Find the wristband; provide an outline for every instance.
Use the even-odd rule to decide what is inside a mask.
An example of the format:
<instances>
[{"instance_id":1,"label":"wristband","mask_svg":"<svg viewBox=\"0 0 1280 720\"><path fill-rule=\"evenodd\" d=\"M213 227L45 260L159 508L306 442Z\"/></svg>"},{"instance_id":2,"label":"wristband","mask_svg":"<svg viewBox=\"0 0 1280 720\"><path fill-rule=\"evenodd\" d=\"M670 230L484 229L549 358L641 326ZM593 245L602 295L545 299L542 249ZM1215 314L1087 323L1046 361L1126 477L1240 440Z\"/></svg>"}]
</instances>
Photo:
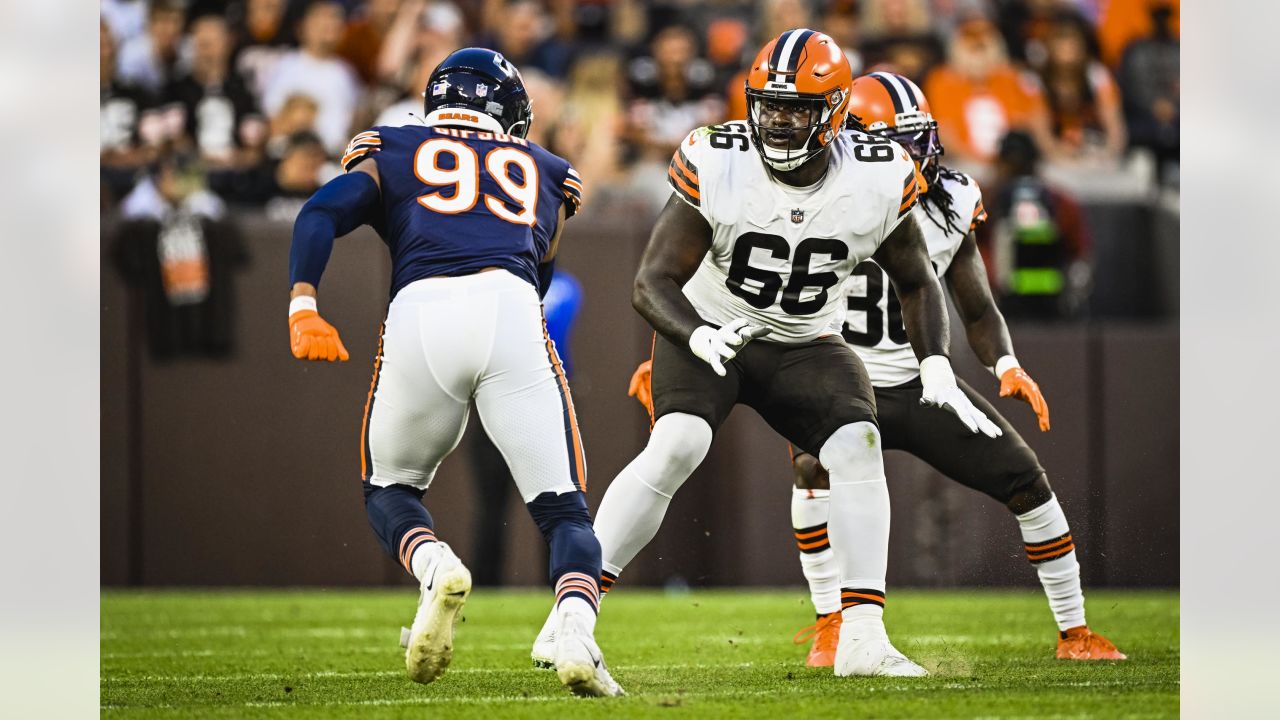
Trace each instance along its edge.
<instances>
[{"instance_id":1,"label":"wristband","mask_svg":"<svg viewBox=\"0 0 1280 720\"><path fill-rule=\"evenodd\" d=\"M1011 369L1022 367L1014 355L1010 354L999 358L993 370L994 373L997 378L1002 378L1005 372Z\"/></svg>"},{"instance_id":2,"label":"wristband","mask_svg":"<svg viewBox=\"0 0 1280 720\"><path fill-rule=\"evenodd\" d=\"M300 295L290 300L289 309L289 316L291 317L296 313L305 310L309 310L318 312L317 307L317 302L315 296Z\"/></svg>"},{"instance_id":3,"label":"wristband","mask_svg":"<svg viewBox=\"0 0 1280 720\"><path fill-rule=\"evenodd\" d=\"M953 370L946 355L932 355L920 361L920 373L922 385L926 387L934 387L955 386L956 382Z\"/></svg>"}]
</instances>

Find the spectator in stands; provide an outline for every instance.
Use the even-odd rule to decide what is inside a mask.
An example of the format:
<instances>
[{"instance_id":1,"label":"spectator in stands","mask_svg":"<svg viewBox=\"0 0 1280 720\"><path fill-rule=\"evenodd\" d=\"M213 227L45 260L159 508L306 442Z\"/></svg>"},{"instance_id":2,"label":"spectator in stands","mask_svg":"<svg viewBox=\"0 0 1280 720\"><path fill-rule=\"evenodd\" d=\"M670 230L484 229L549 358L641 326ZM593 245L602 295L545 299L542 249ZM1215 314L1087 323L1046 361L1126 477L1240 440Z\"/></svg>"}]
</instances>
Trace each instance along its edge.
<instances>
[{"instance_id":1,"label":"spectator in stands","mask_svg":"<svg viewBox=\"0 0 1280 720\"><path fill-rule=\"evenodd\" d=\"M320 186L337 174L337 165L330 160L319 137L315 133L303 130L295 133L287 138L279 159L269 161L247 177L235 199L241 203L263 206L264 212L271 219L292 223L302 206Z\"/></svg>"},{"instance_id":2,"label":"spectator in stands","mask_svg":"<svg viewBox=\"0 0 1280 720\"><path fill-rule=\"evenodd\" d=\"M977 176L980 182L989 178L1001 138L1011 129L1022 129L1029 133L1041 148L1053 147L1049 116L1039 79L1033 73L1016 70L1007 60L1002 40L993 25L984 18L972 18L958 25L950 41L948 62L929 73L923 89L930 102L949 161L956 167Z\"/></svg>"},{"instance_id":3,"label":"spectator in stands","mask_svg":"<svg viewBox=\"0 0 1280 720\"><path fill-rule=\"evenodd\" d=\"M398 8L401 4L400 0L368 0L359 7L356 16L348 23L337 53L348 61L364 83L371 83L377 80L378 60L381 47L397 15Z\"/></svg>"},{"instance_id":4,"label":"spectator in stands","mask_svg":"<svg viewBox=\"0 0 1280 720\"><path fill-rule=\"evenodd\" d=\"M160 122L156 112L154 98L143 89L120 81L115 74L116 42L104 19L100 24L100 156L102 189L105 201L110 204L122 197L133 187L136 174L153 156L154 144L149 146L144 140L144 136L156 137L155 129Z\"/></svg>"},{"instance_id":5,"label":"spectator in stands","mask_svg":"<svg viewBox=\"0 0 1280 720\"><path fill-rule=\"evenodd\" d=\"M1180 25L1180 0L1107 0L1099 22L1098 31L1102 59L1112 68L1118 68L1122 59L1124 51L1135 40L1152 36L1156 30L1152 12L1162 9L1167 10L1164 33L1174 39L1178 38Z\"/></svg>"},{"instance_id":6,"label":"spectator in stands","mask_svg":"<svg viewBox=\"0 0 1280 720\"><path fill-rule=\"evenodd\" d=\"M109 28L112 36L117 44L126 42L146 32L149 0L101 0L101 16Z\"/></svg>"},{"instance_id":7,"label":"spectator in stands","mask_svg":"<svg viewBox=\"0 0 1280 720\"><path fill-rule=\"evenodd\" d=\"M117 73L123 82L140 87L152 93L160 93L168 81L175 73L179 60L179 50L184 20L183 5L177 0L154 0L149 7L146 32L128 40L121 46L117 60Z\"/></svg>"},{"instance_id":8,"label":"spectator in stands","mask_svg":"<svg viewBox=\"0 0 1280 720\"><path fill-rule=\"evenodd\" d=\"M1129 126L1132 145L1147 148L1155 153L1161 178L1166 178L1179 157L1180 105L1179 44L1174 31L1173 10L1166 6L1156 6L1152 11L1152 34L1131 44L1124 53L1119 76L1124 98L1124 113Z\"/></svg>"},{"instance_id":9,"label":"spectator in stands","mask_svg":"<svg viewBox=\"0 0 1280 720\"><path fill-rule=\"evenodd\" d=\"M231 67L231 37L226 21L221 15L206 14L196 19L191 26L192 61L190 71L168 85L165 91L166 112L178 112L186 141L193 145L208 169L244 169L260 161L261 149L266 140L267 128L256 101L243 79Z\"/></svg>"},{"instance_id":10,"label":"spectator in stands","mask_svg":"<svg viewBox=\"0 0 1280 720\"><path fill-rule=\"evenodd\" d=\"M723 117L724 105L715 90L715 72L710 63L698 55L697 38L689 28L674 24L659 32L651 42L648 54L633 59L628 65L627 80L630 101L628 109L627 136L639 157L666 164L678 145L690 131L699 126L717 122Z\"/></svg>"},{"instance_id":11,"label":"spectator in stands","mask_svg":"<svg viewBox=\"0 0 1280 720\"><path fill-rule=\"evenodd\" d=\"M288 0L245 0L242 4L234 5L229 9L235 40L235 68L249 83L251 91L259 100L263 97L267 82L280 58L290 51L294 43L293 32L284 19Z\"/></svg>"},{"instance_id":12,"label":"spectator in stands","mask_svg":"<svg viewBox=\"0 0 1280 720\"><path fill-rule=\"evenodd\" d=\"M477 44L499 51L520 69L535 68L555 78L562 79L567 75L572 54L572 46L553 35L553 23L537 0L485 0L486 31Z\"/></svg>"},{"instance_id":13,"label":"spectator in stands","mask_svg":"<svg viewBox=\"0 0 1280 720\"><path fill-rule=\"evenodd\" d=\"M745 120L748 115L745 94L745 84L747 69L758 49L788 29L813 26L813 17L809 5L803 0L756 0L754 41L744 45L740 71L732 77L722 91L727 101L725 120Z\"/></svg>"},{"instance_id":14,"label":"spectator in stands","mask_svg":"<svg viewBox=\"0 0 1280 720\"><path fill-rule=\"evenodd\" d=\"M319 106L311 96L302 94L295 94L288 97L279 111L269 119L269 135L265 150L268 160L277 160L282 157L290 137L301 132L314 132L319 110Z\"/></svg>"},{"instance_id":15,"label":"spectator in stands","mask_svg":"<svg viewBox=\"0 0 1280 720\"><path fill-rule=\"evenodd\" d=\"M872 0L861 5L860 33L863 39L862 58L868 67L883 64L894 67L894 71L922 84L929 70L941 59L943 52L931 23L931 15L927 0Z\"/></svg>"},{"instance_id":16,"label":"spectator in stands","mask_svg":"<svg viewBox=\"0 0 1280 720\"><path fill-rule=\"evenodd\" d=\"M453 50L466 44L462 14L452 2L436 2L426 3L421 0L408 0L401 5L396 19L381 48L378 63L378 74L383 84L383 90L394 89L396 94L381 99L377 104L384 107L373 124L398 126L416 121L412 117L422 115L424 91L431 72Z\"/></svg>"},{"instance_id":17,"label":"spectator in stands","mask_svg":"<svg viewBox=\"0 0 1280 720\"><path fill-rule=\"evenodd\" d=\"M280 111L289 97L297 94L308 95L318 107L315 129L329 153L335 155L341 152L350 138L353 120L360 101L361 87L354 72L346 61L337 56L336 51L344 30L345 19L343 5L333 0L319 0L309 6L299 25L300 48L282 57L271 72L262 101L264 110L273 115Z\"/></svg>"},{"instance_id":18,"label":"spectator in stands","mask_svg":"<svg viewBox=\"0 0 1280 720\"><path fill-rule=\"evenodd\" d=\"M1125 148L1126 136L1119 90L1105 66L1090 55L1089 34L1093 31L1084 18L1073 13L1061 13L1054 18L1045 38L1046 59L1041 72L1052 121L1055 144L1051 157L1055 160L1117 162Z\"/></svg>"},{"instance_id":19,"label":"spectator in stands","mask_svg":"<svg viewBox=\"0 0 1280 720\"><path fill-rule=\"evenodd\" d=\"M1091 282L1090 242L1081 207L1070 195L1046 183L1039 175L1040 152L1030 135L1015 131L1005 136L1000 143L996 178L988 188L990 220L980 239L988 255L988 269L995 274L992 285L1002 295L1001 306L1006 316L1047 320L1074 317L1085 310Z\"/></svg>"}]
</instances>

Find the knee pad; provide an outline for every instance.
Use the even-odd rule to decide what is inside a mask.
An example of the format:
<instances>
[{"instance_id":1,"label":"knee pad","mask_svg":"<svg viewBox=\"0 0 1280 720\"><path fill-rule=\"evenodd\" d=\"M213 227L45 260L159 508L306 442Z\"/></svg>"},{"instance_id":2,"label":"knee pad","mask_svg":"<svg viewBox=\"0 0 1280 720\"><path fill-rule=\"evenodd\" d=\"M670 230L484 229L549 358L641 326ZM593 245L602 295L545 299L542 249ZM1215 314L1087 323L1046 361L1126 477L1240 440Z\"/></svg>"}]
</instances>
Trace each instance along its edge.
<instances>
[{"instance_id":1,"label":"knee pad","mask_svg":"<svg viewBox=\"0 0 1280 720\"><path fill-rule=\"evenodd\" d=\"M833 477L838 474L846 478L865 474L861 471L878 469L880 480L884 481L883 474L882 445L879 431L875 424L863 421L842 426L833 433L820 450L820 459L822 466L832 473Z\"/></svg>"},{"instance_id":2,"label":"knee pad","mask_svg":"<svg viewBox=\"0 0 1280 720\"><path fill-rule=\"evenodd\" d=\"M699 417L682 413L671 413L658 419L653 428L649 442L634 467L645 482L658 491L669 495L674 493L705 458L712 441L713 433L708 423Z\"/></svg>"}]
</instances>

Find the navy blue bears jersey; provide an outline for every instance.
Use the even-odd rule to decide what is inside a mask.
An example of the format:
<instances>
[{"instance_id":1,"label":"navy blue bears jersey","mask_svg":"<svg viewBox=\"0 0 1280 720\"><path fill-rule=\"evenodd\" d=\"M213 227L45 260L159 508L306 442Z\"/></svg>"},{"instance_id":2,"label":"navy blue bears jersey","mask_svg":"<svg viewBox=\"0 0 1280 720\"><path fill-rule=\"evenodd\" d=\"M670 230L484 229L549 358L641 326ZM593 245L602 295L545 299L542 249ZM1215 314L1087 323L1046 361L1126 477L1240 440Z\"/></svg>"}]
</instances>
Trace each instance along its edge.
<instances>
[{"instance_id":1,"label":"navy blue bears jersey","mask_svg":"<svg viewBox=\"0 0 1280 720\"><path fill-rule=\"evenodd\" d=\"M466 275L488 267L502 267L540 289L538 267L557 231L561 206L567 218L577 212L581 202L581 179L568 162L534 143L518 137L475 130L424 126L375 127L353 137L341 162L348 173L366 159L375 156L381 189L381 215L367 219L390 248L392 260L391 297L410 282L429 277Z\"/></svg>"}]
</instances>

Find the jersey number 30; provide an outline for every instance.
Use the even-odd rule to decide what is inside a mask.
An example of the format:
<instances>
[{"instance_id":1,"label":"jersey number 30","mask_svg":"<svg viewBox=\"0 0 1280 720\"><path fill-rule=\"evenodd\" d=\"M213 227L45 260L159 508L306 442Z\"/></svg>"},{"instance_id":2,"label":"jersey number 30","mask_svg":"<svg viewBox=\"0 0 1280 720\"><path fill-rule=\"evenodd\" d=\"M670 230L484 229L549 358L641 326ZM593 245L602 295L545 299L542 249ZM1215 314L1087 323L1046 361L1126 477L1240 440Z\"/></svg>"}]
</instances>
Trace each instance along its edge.
<instances>
[{"instance_id":1,"label":"jersey number 30","mask_svg":"<svg viewBox=\"0 0 1280 720\"><path fill-rule=\"evenodd\" d=\"M414 170L418 179L425 184L440 188L417 198L419 204L431 211L444 214L458 214L470 211L480 198L480 160L475 150L467 144L448 139L436 138L422 143L415 153ZM483 161L485 171L494 180L506 197L483 194L486 207L495 216L512 223L531 226L535 224L538 193L538 171L535 161L527 152L511 147L495 147L487 152ZM439 162L442 155L452 156L452 168L443 168ZM511 173L513 167L520 169L519 179Z\"/></svg>"},{"instance_id":2,"label":"jersey number 30","mask_svg":"<svg viewBox=\"0 0 1280 720\"><path fill-rule=\"evenodd\" d=\"M811 260L815 254L827 255L833 263L848 258L848 246L839 240L824 238L806 238L797 247L789 278L785 288L782 274L750 265L753 250L765 250L773 259L788 260L791 247L783 237L769 234L749 232L742 235L736 240L726 284L730 292L757 309L765 309L777 302L781 291L781 310L791 315L808 315L820 311L828 302L828 291L840 281L835 271L811 272ZM809 299L800 299L806 289L817 289Z\"/></svg>"}]
</instances>

